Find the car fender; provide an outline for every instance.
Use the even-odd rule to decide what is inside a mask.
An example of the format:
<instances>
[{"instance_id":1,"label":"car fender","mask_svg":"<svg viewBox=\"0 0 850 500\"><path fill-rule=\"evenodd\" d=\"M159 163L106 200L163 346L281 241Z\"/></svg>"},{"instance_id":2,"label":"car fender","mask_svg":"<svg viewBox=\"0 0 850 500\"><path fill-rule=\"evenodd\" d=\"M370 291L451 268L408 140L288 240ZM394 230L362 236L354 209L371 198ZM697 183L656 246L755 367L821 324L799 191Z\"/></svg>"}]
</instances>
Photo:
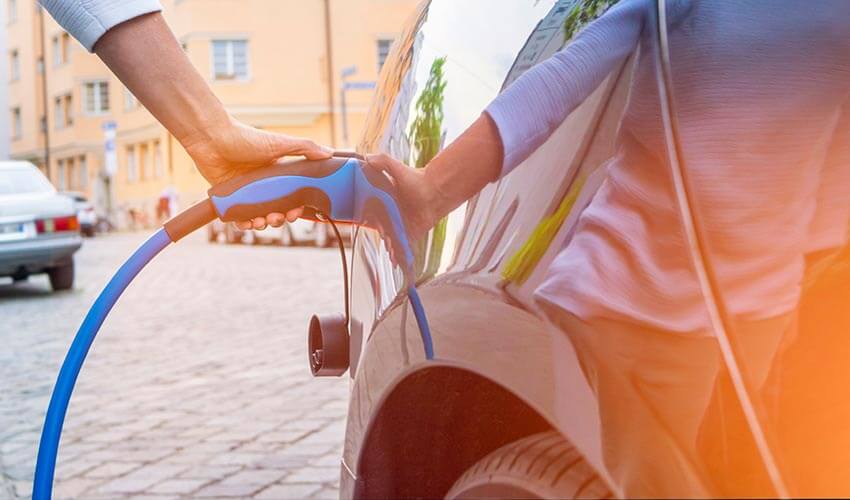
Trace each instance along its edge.
<instances>
[{"instance_id":1,"label":"car fender","mask_svg":"<svg viewBox=\"0 0 850 500\"><path fill-rule=\"evenodd\" d=\"M435 348L435 360L426 361L415 319L406 301L398 301L376 324L361 354L352 388L343 459L343 497L351 496L369 434L381 409L403 382L422 370L442 367L466 370L497 384L519 398L574 444L603 476L598 413L594 396L580 371L577 359L565 335L537 315L509 301L502 292L458 284L441 283L423 286L420 292L428 316Z\"/></svg>"}]
</instances>

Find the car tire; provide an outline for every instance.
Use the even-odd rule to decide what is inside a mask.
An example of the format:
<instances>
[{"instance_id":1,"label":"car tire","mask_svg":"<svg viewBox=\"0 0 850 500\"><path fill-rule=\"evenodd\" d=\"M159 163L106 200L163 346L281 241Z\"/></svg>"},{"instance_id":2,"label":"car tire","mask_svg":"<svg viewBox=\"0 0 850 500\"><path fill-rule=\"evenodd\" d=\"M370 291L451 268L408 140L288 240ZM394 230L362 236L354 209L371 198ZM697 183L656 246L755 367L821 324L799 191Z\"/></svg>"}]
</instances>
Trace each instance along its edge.
<instances>
[{"instance_id":1,"label":"car tire","mask_svg":"<svg viewBox=\"0 0 850 500\"><path fill-rule=\"evenodd\" d=\"M573 446L568 443L556 430L531 435L508 444L494 451L469 468L455 483L446 495L447 499L464 498L555 498L564 499L585 498L600 499L614 497L609 489Z\"/></svg>"},{"instance_id":2,"label":"car tire","mask_svg":"<svg viewBox=\"0 0 850 500\"><path fill-rule=\"evenodd\" d=\"M58 291L71 289L73 287L74 277L74 262L70 261L69 263L58 267L52 268L48 270L48 275L51 287L54 291Z\"/></svg>"},{"instance_id":3,"label":"car tire","mask_svg":"<svg viewBox=\"0 0 850 500\"><path fill-rule=\"evenodd\" d=\"M326 224L317 224L316 229L316 236L314 242L316 247L325 248L331 246L331 240L328 228Z\"/></svg>"}]
</instances>

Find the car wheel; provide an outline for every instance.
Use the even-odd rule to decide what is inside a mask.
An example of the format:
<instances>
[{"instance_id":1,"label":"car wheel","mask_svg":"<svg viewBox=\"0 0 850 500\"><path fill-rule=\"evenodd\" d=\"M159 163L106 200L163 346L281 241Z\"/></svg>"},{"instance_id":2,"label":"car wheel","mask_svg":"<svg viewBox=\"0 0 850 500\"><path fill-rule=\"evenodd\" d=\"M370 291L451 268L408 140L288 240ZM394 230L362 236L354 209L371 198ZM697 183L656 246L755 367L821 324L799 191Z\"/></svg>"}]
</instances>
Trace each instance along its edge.
<instances>
[{"instance_id":1,"label":"car wheel","mask_svg":"<svg viewBox=\"0 0 850 500\"><path fill-rule=\"evenodd\" d=\"M494 451L469 468L457 481L445 496L449 499L462 498L584 498L600 499L614 497L606 485L572 445L570 445L556 430L531 435L508 444Z\"/></svg>"},{"instance_id":2,"label":"car wheel","mask_svg":"<svg viewBox=\"0 0 850 500\"><path fill-rule=\"evenodd\" d=\"M329 234L329 230L326 224L317 224L316 229L315 245L318 247L323 248L330 246L331 240Z\"/></svg>"},{"instance_id":3,"label":"car wheel","mask_svg":"<svg viewBox=\"0 0 850 500\"><path fill-rule=\"evenodd\" d=\"M283 227L281 232L281 236L280 243L281 245L286 247L294 245L294 239L290 230L288 227Z\"/></svg>"},{"instance_id":4,"label":"car wheel","mask_svg":"<svg viewBox=\"0 0 850 500\"><path fill-rule=\"evenodd\" d=\"M70 260L70 262L59 267L52 268L48 270L48 275L51 286L54 291L67 290L73 288L74 274L74 262Z\"/></svg>"}]
</instances>

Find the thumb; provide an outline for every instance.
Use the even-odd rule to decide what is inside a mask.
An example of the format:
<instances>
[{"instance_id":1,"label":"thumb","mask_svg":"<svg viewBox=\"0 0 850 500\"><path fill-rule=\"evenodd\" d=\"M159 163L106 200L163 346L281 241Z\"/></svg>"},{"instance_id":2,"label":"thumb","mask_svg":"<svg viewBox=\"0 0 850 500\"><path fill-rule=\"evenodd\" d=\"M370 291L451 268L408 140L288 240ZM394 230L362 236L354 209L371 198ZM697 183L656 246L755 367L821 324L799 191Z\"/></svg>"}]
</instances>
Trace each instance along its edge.
<instances>
[{"instance_id":1,"label":"thumb","mask_svg":"<svg viewBox=\"0 0 850 500\"><path fill-rule=\"evenodd\" d=\"M316 160L330 158L333 154L333 149L319 144L309 139L291 137L281 134L270 133L270 137L274 153L277 157L297 155L304 155L307 159Z\"/></svg>"},{"instance_id":2,"label":"thumb","mask_svg":"<svg viewBox=\"0 0 850 500\"><path fill-rule=\"evenodd\" d=\"M405 175L407 167L402 163L390 156L385 154L371 154L366 157L368 166L376 170L388 173L393 178L398 178Z\"/></svg>"}]
</instances>

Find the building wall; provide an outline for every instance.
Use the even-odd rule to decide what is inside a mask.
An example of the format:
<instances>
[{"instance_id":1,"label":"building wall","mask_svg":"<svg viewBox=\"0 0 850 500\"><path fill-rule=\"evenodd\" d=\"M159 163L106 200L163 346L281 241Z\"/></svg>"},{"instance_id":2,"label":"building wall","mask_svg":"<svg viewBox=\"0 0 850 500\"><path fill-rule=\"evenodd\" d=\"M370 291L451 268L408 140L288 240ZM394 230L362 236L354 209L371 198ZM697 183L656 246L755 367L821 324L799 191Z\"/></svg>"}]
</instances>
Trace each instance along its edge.
<instances>
[{"instance_id":1,"label":"building wall","mask_svg":"<svg viewBox=\"0 0 850 500\"><path fill-rule=\"evenodd\" d=\"M10 137L9 117L7 112L0 112L0 160L5 160L9 158L10 151L9 147ZM8 98L9 90L10 69L8 65L2 65L0 68L0 110L7 110L9 106ZM7 33L7 9L0 8L0 54L8 54Z\"/></svg>"},{"instance_id":2,"label":"building wall","mask_svg":"<svg viewBox=\"0 0 850 500\"><path fill-rule=\"evenodd\" d=\"M419 0L327 0L330 12L332 71L328 71L325 0L163 0L164 14L188 56L233 116L251 125L296 136L304 136L340 148L350 148L362 128L372 91L356 90L347 92L348 144L343 141L340 99L340 70L355 65L358 71L349 80L376 81L378 72L378 41L397 37L406 18L413 13ZM180 145L142 106L125 106L126 90L100 60L71 39L67 57L55 60L54 37L61 52L63 30L45 13L45 68L47 83L50 164L47 170L56 187L86 193L103 212L110 206L119 225L129 225L128 215L132 208L140 222L153 223L158 198L167 188L176 191L181 209L202 197L208 186ZM44 156L44 137L37 125L43 110L37 62L40 52L38 12L32 1L18 0L18 19L8 25L9 49L19 50L21 79L10 83L10 107L21 106L24 133L11 141L12 157L38 162ZM213 40L246 40L249 67L246 78L223 80L213 78ZM109 112L94 114L85 112L85 83L92 81L108 81ZM118 170L106 185L104 170L104 122L115 121ZM70 95L72 123L64 125L65 108L57 112L55 99ZM333 108L330 104L328 85L333 89Z\"/></svg>"}]
</instances>

